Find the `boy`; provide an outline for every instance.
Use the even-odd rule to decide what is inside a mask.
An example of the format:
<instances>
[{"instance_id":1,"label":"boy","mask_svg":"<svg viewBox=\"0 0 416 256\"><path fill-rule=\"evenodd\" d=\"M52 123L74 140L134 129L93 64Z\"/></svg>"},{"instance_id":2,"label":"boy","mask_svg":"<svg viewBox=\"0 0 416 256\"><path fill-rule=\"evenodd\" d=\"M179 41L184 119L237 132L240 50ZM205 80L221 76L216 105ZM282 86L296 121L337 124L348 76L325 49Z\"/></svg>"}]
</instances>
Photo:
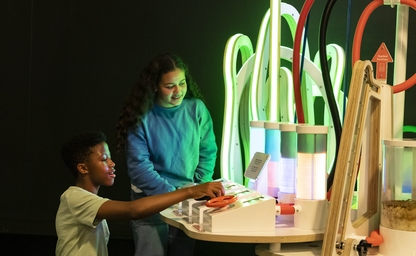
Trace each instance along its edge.
<instances>
[{"instance_id":1,"label":"boy","mask_svg":"<svg viewBox=\"0 0 416 256\"><path fill-rule=\"evenodd\" d=\"M214 197L224 195L224 189L221 182L212 182L185 188L164 194L151 196L133 201L115 201L97 196L100 185L109 186L113 185L115 176L115 164L111 159L111 155L106 140L106 136L101 132L89 132L74 137L64 144L61 151L63 160L76 179L75 186L71 186L62 194L58 211L56 217L56 228L58 239L56 247L56 255L107 255L107 244L109 236L109 232L106 219L139 219L161 211L178 202L191 198L200 198L205 196Z\"/></svg>"}]
</instances>

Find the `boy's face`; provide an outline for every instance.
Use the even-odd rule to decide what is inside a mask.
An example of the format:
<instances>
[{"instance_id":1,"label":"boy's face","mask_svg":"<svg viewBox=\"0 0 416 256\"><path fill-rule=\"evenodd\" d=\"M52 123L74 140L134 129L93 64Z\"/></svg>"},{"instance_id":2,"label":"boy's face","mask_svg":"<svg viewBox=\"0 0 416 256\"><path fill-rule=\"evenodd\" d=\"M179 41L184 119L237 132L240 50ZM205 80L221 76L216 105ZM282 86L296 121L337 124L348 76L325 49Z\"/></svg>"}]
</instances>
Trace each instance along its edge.
<instances>
[{"instance_id":1,"label":"boy's face","mask_svg":"<svg viewBox=\"0 0 416 256\"><path fill-rule=\"evenodd\" d=\"M116 175L114 174L115 170L115 163L111 159L111 154L108 147L107 143L103 142L93 147L93 151L87 160L84 164L88 171L88 174L92 183L96 186L104 185L105 186L109 186L113 185Z\"/></svg>"}]
</instances>

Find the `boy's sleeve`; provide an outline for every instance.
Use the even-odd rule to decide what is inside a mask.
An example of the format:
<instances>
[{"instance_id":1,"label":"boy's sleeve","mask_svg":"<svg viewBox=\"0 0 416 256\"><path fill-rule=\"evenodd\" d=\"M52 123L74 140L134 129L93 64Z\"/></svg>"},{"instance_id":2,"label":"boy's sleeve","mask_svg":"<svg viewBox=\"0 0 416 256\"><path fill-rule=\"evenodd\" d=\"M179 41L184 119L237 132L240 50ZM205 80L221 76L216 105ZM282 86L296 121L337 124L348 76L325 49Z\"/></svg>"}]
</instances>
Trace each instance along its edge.
<instances>
[{"instance_id":1,"label":"boy's sleeve","mask_svg":"<svg viewBox=\"0 0 416 256\"><path fill-rule=\"evenodd\" d=\"M75 219L81 223L88 226L92 227L96 227L101 220L96 221L96 216L99 209L103 203L110 199L100 197L92 193L81 191L74 191L67 196L68 207Z\"/></svg>"}]
</instances>

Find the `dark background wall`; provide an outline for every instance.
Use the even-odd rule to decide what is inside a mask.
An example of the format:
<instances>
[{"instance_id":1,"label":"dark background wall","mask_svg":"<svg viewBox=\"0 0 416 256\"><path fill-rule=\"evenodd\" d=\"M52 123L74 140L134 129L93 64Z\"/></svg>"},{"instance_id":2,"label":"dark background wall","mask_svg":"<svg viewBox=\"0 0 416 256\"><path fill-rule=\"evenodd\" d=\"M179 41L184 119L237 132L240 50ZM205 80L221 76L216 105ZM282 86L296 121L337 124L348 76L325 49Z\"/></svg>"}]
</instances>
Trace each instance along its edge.
<instances>
[{"instance_id":1,"label":"dark background wall","mask_svg":"<svg viewBox=\"0 0 416 256\"><path fill-rule=\"evenodd\" d=\"M0 182L0 232L55 235L54 220L61 193L74 182L62 162L60 156L60 145L71 135L90 130L101 130L106 133L116 163L117 177L113 188L100 188L100 195L121 200L129 200L129 184L123 156L116 156L114 134L119 111L140 71L154 55L165 52L174 52L181 56L189 65L194 78L199 83L213 117L218 146L221 145L224 97L224 87L222 69L224 48L228 38L237 33L243 33L250 37L255 47L260 23L270 5L270 1L256 0L222 1L218 0L136 1L111 1L1 0L0 5L0 98L0 139L2 175ZM394 59L395 8L381 7L373 13L366 28L363 41L361 59L371 59L382 42L386 43ZM346 46L346 1L340 1L334 8L328 29L327 42ZM318 49L319 22L325 1L316 1L310 14L309 35L311 54L315 55ZM416 89L412 88L406 94L406 104L405 125L416 125L416 120L413 111L415 104L413 100ZM109 226L114 237L130 237L128 221L111 221ZM350 41L361 12L370 1L353 1ZM415 34L411 32L409 36L408 77L415 72ZM282 29L282 45L293 46L284 23ZM410 9L409 31L415 31L415 11ZM288 1L300 11L304 1L292 0ZM389 81L391 85L393 65L389 64ZM214 178L219 178L219 165L217 165Z\"/></svg>"}]
</instances>

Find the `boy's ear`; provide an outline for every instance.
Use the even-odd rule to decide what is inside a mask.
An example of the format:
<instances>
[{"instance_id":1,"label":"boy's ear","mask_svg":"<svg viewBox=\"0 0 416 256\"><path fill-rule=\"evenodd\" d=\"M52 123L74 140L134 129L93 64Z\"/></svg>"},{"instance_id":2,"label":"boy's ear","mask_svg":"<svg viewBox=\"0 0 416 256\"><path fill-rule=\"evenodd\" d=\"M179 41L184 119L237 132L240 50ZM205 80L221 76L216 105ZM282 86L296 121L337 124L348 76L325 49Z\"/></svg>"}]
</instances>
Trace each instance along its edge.
<instances>
[{"instance_id":1,"label":"boy's ear","mask_svg":"<svg viewBox=\"0 0 416 256\"><path fill-rule=\"evenodd\" d=\"M83 163L79 163L77 166L78 171L82 174L86 174L88 173L88 169L86 165Z\"/></svg>"}]
</instances>

